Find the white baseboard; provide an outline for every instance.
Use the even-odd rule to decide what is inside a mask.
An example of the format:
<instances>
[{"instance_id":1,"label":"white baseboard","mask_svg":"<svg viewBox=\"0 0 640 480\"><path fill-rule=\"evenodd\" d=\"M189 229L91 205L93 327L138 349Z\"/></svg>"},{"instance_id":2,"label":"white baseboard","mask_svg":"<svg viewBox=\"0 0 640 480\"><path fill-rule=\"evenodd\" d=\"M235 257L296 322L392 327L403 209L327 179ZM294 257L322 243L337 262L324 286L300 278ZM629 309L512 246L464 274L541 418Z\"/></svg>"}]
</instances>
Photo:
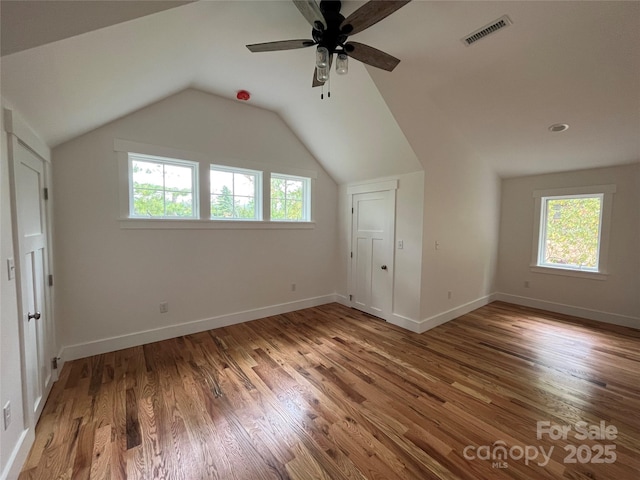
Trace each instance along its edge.
<instances>
[{"instance_id":1,"label":"white baseboard","mask_svg":"<svg viewBox=\"0 0 640 480\"><path fill-rule=\"evenodd\" d=\"M385 315L380 317L389 323L411 331L416 333L420 333L418 329L420 322L415 320L395 313L391 313L390 315ZM350 302L346 295L336 294L336 302L346 307L350 308L354 308L351 301Z\"/></svg>"},{"instance_id":2,"label":"white baseboard","mask_svg":"<svg viewBox=\"0 0 640 480\"><path fill-rule=\"evenodd\" d=\"M298 310L340 301L336 293L317 297L228 314L155 329L148 330L79 344L64 346L60 355L62 362L115 351L154 342L191 334L222 327Z\"/></svg>"},{"instance_id":3,"label":"white baseboard","mask_svg":"<svg viewBox=\"0 0 640 480\"><path fill-rule=\"evenodd\" d=\"M336 293L335 296L335 301L340 304L349 308L352 308L351 303L348 299L347 296L340 294Z\"/></svg>"},{"instance_id":4,"label":"white baseboard","mask_svg":"<svg viewBox=\"0 0 640 480\"><path fill-rule=\"evenodd\" d=\"M64 355L64 347L61 347L58 352L57 357L58 360L57 365L57 369L55 372L55 376L54 381L57 381L62 370L65 362Z\"/></svg>"},{"instance_id":5,"label":"white baseboard","mask_svg":"<svg viewBox=\"0 0 640 480\"><path fill-rule=\"evenodd\" d=\"M447 322L472 311L494 301L493 295L486 296L459 306L455 308L420 321L396 313L392 313L388 316L383 319L390 323L415 333L422 333L430 329ZM347 307L352 307L351 302L343 295L336 294L336 301Z\"/></svg>"},{"instance_id":6,"label":"white baseboard","mask_svg":"<svg viewBox=\"0 0 640 480\"><path fill-rule=\"evenodd\" d=\"M394 313L393 313L389 319L387 319L388 322L400 327L406 329L415 333L422 333L423 330L420 330L422 322Z\"/></svg>"},{"instance_id":7,"label":"white baseboard","mask_svg":"<svg viewBox=\"0 0 640 480\"><path fill-rule=\"evenodd\" d=\"M595 310L553 302L503 293L496 293L494 300L496 300L523 306L545 310L552 312L559 313L616 325L640 329L640 318Z\"/></svg>"},{"instance_id":8,"label":"white baseboard","mask_svg":"<svg viewBox=\"0 0 640 480\"><path fill-rule=\"evenodd\" d=\"M7 462L5 469L0 474L0 480L17 480L23 465L26 460L32 446L35 440L35 435L33 429L29 428L24 430L20 436L12 453Z\"/></svg>"},{"instance_id":9,"label":"white baseboard","mask_svg":"<svg viewBox=\"0 0 640 480\"><path fill-rule=\"evenodd\" d=\"M423 333L429 330L468 313L492 302L496 300L495 294L490 294L441 313L422 320L419 324L417 333Z\"/></svg>"},{"instance_id":10,"label":"white baseboard","mask_svg":"<svg viewBox=\"0 0 640 480\"><path fill-rule=\"evenodd\" d=\"M347 297L336 293L327 295L214 317L170 326L63 347L59 354L60 359L59 370L66 361L109 352L226 326L334 302L350 307ZM501 293L494 293L464 304L449 310L419 321L393 313L386 321L416 333L422 333L497 300L515 304L634 328L640 328L640 318L632 317L513 295Z\"/></svg>"}]
</instances>

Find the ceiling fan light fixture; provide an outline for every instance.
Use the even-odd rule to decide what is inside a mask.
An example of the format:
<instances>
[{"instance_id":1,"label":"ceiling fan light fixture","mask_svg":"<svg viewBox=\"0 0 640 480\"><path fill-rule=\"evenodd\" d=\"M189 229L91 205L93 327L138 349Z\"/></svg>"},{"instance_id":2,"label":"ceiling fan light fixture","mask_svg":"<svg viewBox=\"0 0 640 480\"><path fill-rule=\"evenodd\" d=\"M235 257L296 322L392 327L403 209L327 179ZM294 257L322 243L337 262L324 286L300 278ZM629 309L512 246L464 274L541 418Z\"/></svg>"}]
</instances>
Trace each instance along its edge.
<instances>
[{"instance_id":1,"label":"ceiling fan light fixture","mask_svg":"<svg viewBox=\"0 0 640 480\"><path fill-rule=\"evenodd\" d=\"M316 52L316 67L319 69L324 68L328 69L329 65L329 52L327 48L322 46L318 46Z\"/></svg>"},{"instance_id":2,"label":"ceiling fan light fixture","mask_svg":"<svg viewBox=\"0 0 640 480\"><path fill-rule=\"evenodd\" d=\"M328 65L324 67L316 67L316 77L319 83L325 83L329 78L329 67Z\"/></svg>"},{"instance_id":3,"label":"ceiling fan light fixture","mask_svg":"<svg viewBox=\"0 0 640 480\"><path fill-rule=\"evenodd\" d=\"M337 54L336 63L336 73L340 75L344 75L348 73L348 57L346 53L339 53Z\"/></svg>"}]
</instances>

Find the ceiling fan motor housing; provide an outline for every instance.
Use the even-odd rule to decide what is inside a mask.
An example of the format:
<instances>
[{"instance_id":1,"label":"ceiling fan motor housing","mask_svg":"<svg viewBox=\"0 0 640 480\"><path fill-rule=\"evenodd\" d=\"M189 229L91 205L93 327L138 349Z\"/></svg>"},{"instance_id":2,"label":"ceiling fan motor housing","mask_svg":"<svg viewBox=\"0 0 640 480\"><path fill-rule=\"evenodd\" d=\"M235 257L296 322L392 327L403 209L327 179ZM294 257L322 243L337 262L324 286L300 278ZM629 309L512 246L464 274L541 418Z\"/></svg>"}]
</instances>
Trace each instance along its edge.
<instances>
[{"instance_id":1,"label":"ceiling fan motor housing","mask_svg":"<svg viewBox=\"0 0 640 480\"><path fill-rule=\"evenodd\" d=\"M328 49L330 53L335 53L338 47L344 48L344 44L347 40L350 29L350 25L340 28L346 18L340 13L341 5L341 1L332 1L324 0L320 2L320 9L324 16L327 27L323 30L321 25L317 21L312 31L312 36L319 46L322 46Z\"/></svg>"}]
</instances>

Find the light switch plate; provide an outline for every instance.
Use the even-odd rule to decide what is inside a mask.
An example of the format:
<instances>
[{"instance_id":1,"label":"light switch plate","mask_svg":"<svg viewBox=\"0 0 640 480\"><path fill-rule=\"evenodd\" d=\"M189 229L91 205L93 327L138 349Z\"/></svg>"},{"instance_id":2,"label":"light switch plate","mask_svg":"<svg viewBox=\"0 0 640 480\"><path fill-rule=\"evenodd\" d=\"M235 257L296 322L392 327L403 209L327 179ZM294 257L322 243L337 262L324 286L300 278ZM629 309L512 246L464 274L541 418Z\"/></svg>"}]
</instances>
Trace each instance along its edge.
<instances>
[{"instance_id":1,"label":"light switch plate","mask_svg":"<svg viewBox=\"0 0 640 480\"><path fill-rule=\"evenodd\" d=\"M7 430L10 425L11 421L11 406L10 402L7 402L3 409L3 422L4 430Z\"/></svg>"},{"instance_id":2,"label":"light switch plate","mask_svg":"<svg viewBox=\"0 0 640 480\"><path fill-rule=\"evenodd\" d=\"M14 259L12 258L8 258L7 261L8 276L8 280L13 280L15 277L15 266Z\"/></svg>"}]
</instances>

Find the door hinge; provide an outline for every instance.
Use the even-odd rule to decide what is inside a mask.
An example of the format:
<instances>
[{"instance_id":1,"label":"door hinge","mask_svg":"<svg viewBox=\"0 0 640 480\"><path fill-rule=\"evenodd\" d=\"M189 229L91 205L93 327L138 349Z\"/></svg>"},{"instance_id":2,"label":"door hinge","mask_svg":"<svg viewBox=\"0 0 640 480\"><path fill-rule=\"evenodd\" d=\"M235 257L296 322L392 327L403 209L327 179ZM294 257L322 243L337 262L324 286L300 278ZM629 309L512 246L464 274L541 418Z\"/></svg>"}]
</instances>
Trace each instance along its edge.
<instances>
[{"instance_id":1,"label":"door hinge","mask_svg":"<svg viewBox=\"0 0 640 480\"><path fill-rule=\"evenodd\" d=\"M44 189L43 187L43 194L44 200L48 200L49 198L49 189L45 187Z\"/></svg>"},{"instance_id":2,"label":"door hinge","mask_svg":"<svg viewBox=\"0 0 640 480\"><path fill-rule=\"evenodd\" d=\"M353 258L353 252L350 252L350 258Z\"/></svg>"},{"instance_id":3,"label":"door hinge","mask_svg":"<svg viewBox=\"0 0 640 480\"><path fill-rule=\"evenodd\" d=\"M353 214L354 213L354 209L352 206L351 213Z\"/></svg>"},{"instance_id":4,"label":"door hinge","mask_svg":"<svg viewBox=\"0 0 640 480\"><path fill-rule=\"evenodd\" d=\"M57 370L58 368L58 362L59 358L57 357L53 357L51 361L52 368L53 370Z\"/></svg>"},{"instance_id":5,"label":"door hinge","mask_svg":"<svg viewBox=\"0 0 640 480\"><path fill-rule=\"evenodd\" d=\"M53 286L53 276L54 275L50 274L48 276L48 286Z\"/></svg>"},{"instance_id":6,"label":"door hinge","mask_svg":"<svg viewBox=\"0 0 640 480\"><path fill-rule=\"evenodd\" d=\"M349 300L352 301L353 297L350 293L349 296Z\"/></svg>"}]
</instances>

